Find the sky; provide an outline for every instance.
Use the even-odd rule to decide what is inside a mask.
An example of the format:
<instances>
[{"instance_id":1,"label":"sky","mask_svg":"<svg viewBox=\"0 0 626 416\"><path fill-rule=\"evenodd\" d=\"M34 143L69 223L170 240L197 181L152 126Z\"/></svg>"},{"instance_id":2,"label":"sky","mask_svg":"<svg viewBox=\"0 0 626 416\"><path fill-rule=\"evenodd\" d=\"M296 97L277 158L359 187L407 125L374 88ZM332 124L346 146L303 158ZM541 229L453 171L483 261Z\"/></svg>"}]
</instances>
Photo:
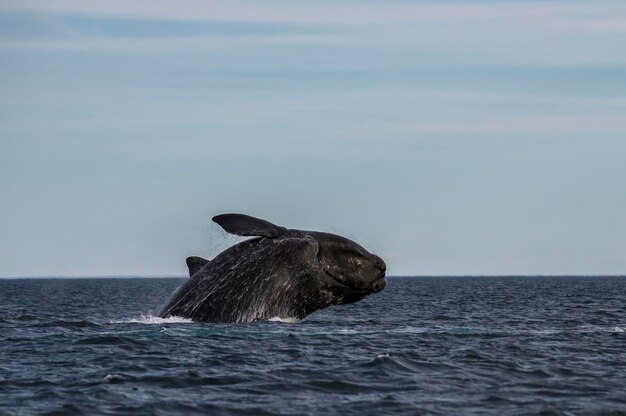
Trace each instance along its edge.
<instances>
[{"instance_id":1,"label":"sky","mask_svg":"<svg viewBox=\"0 0 626 416\"><path fill-rule=\"evenodd\" d=\"M349 237L386 260L391 275L546 274L626 274L626 3L622 1L400 1L346 0L320 1L80 0L0 0L0 277L36 276L185 275L187 255L212 257L238 240L210 222L213 215L240 211L287 227L328 231Z\"/></svg>"}]
</instances>

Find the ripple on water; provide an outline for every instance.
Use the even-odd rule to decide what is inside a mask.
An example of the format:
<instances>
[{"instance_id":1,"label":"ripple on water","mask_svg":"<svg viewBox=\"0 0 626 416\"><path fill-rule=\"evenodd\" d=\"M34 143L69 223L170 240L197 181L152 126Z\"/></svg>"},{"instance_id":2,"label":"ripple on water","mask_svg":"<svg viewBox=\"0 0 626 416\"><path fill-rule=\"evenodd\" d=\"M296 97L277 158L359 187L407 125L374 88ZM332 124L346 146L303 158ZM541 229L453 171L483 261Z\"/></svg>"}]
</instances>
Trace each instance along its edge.
<instances>
[{"instance_id":1,"label":"ripple on water","mask_svg":"<svg viewBox=\"0 0 626 416\"><path fill-rule=\"evenodd\" d=\"M139 317L133 318L128 318L120 320L113 320L108 323L114 324L135 323L151 325L154 324L160 325L163 324L175 324L194 323L191 319L180 317L174 316L170 316L166 318L162 318L157 316L151 315L140 315Z\"/></svg>"},{"instance_id":2,"label":"ripple on water","mask_svg":"<svg viewBox=\"0 0 626 416\"><path fill-rule=\"evenodd\" d=\"M522 411L532 414L618 414L626 407L626 351L624 344L626 313L626 279L494 278L391 279L386 290L357 303L324 309L295 324L273 320L242 325L194 323L184 318L160 318L148 313L159 308L181 280L154 279L0 282L0 326L3 336L0 346L0 414L265 414L411 415L416 414L513 414Z\"/></svg>"}]
</instances>

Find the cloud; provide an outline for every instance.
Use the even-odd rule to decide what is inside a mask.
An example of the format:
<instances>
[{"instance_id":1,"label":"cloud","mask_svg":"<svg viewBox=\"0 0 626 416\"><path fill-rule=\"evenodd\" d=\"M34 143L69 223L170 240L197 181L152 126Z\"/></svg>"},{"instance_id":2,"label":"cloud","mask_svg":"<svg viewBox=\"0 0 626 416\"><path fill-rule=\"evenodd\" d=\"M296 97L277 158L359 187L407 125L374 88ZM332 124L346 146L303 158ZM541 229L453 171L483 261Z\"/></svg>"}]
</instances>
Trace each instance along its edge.
<instances>
[{"instance_id":1,"label":"cloud","mask_svg":"<svg viewBox=\"0 0 626 416\"><path fill-rule=\"evenodd\" d=\"M623 116L623 110L613 112L585 112L570 114L510 116L500 116L484 117L474 120L448 118L444 120L432 120L365 122L358 126L352 126L342 134L358 136L403 136L413 137L423 135L449 135L460 137L474 138L478 135L503 134L575 135L579 136L594 133L605 133L622 134L626 129L626 121Z\"/></svg>"},{"instance_id":2,"label":"cloud","mask_svg":"<svg viewBox=\"0 0 626 416\"><path fill-rule=\"evenodd\" d=\"M0 2L0 11L23 11L39 13L106 15L185 20L212 20L313 24L385 24L438 23L468 21L497 21L504 20L527 21L548 26L564 27L571 31L574 27L595 31L626 32L626 5L602 2L598 3L537 2L473 3L464 2L448 3L428 2L410 3L406 2L308 1L277 1L253 2L237 0L186 0L175 2L164 0L107 1L87 0L21 0ZM600 7L603 3L611 7Z\"/></svg>"},{"instance_id":3,"label":"cloud","mask_svg":"<svg viewBox=\"0 0 626 416\"><path fill-rule=\"evenodd\" d=\"M615 3L599 3L521 2L506 3L486 2L433 3L328 1L316 2L284 2L200 1L190 0L179 2L138 0L133 2L117 1L64 0L54 1L23 0L0 2L0 14L22 20L12 25L20 36L0 36L0 50L195 52L218 47L237 48L241 45L316 45L322 48L326 45L346 49L357 47L369 55L378 56L377 65L397 63L405 67L419 67L433 62L448 66L459 64L474 65L618 65L626 65L626 55L619 53L626 41L626 5ZM46 36L24 35L24 27L34 27L33 15L41 26L38 32ZM326 57L327 51L319 48L311 52Z\"/></svg>"},{"instance_id":4,"label":"cloud","mask_svg":"<svg viewBox=\"0 0 626 416\"><path fill-rule=\"evenodd\" d=\"M207 36L165 37L158 36L147 38L127 38L85 37L53 39L18 39L0 40L0 50L15 51L21 50L26 51L34 51L43 50L50 51L131 52L157 52L161 53L174 52L190 52L205 51L215 47L219 48L225 45L267 45L272 44L281 45L299 44L303 45L310 44L335 44L344 42L339 35L301 35L293 34L272 36L268 35L225 36L221 35Z\"/></svg>"}]
</instances>

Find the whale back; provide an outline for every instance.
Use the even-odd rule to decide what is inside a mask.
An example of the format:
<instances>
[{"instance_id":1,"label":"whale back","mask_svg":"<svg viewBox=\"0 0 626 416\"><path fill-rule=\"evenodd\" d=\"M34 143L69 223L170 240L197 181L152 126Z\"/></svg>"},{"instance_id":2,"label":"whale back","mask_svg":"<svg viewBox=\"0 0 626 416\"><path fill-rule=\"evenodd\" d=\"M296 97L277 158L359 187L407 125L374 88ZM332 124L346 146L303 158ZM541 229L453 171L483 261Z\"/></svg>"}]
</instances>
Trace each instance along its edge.
<instances>
[{"instance_id":1,"label":"whale back","mask_svg":"<svg viewBox=\"0 0 626 416\"><path fill-rule=\"evenodd\" d=\"M314 260L317 250L314 240L303 238L287 238L276 239L257 238L242 242L224 251L183 284L172 296L159 315L164 317L169 316L181 316L204 322L248 322L258 320L265 320L275 317L300 319L315 310L328 305L332 302L333 294L325 290L319 277L321 271Z\"/></svg>"}]
</instances>

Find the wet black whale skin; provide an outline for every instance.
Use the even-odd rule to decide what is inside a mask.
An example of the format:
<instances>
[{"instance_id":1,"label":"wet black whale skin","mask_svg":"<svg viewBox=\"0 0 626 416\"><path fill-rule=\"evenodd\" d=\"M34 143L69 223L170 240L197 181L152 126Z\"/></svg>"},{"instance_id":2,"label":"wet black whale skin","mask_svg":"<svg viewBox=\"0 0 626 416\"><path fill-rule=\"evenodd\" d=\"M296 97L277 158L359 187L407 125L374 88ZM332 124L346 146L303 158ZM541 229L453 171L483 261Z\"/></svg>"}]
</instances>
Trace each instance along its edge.
<instances>
[{"instance_id":1,"label":"wet black whale skin","mask_svg":"<svg viewBox=\"0 0 626 416\"><path fill-rule=\"evenodd\" d=\"M238 214L224 214L213 219L229 232L240 235L262 235L232 246L210 261L197 257L191 257L187 259L191 277L176 290L160 313L160 317L177 316L191 319L198 322L248 322L273 318L300 319L317 310L331 305L355 302L370 294L382 290L385 286L384 271L386 266L379 257L368 252L357 244L343 237L327 233L287 229L256 218Z\"/></svg>"}]
</instances>

